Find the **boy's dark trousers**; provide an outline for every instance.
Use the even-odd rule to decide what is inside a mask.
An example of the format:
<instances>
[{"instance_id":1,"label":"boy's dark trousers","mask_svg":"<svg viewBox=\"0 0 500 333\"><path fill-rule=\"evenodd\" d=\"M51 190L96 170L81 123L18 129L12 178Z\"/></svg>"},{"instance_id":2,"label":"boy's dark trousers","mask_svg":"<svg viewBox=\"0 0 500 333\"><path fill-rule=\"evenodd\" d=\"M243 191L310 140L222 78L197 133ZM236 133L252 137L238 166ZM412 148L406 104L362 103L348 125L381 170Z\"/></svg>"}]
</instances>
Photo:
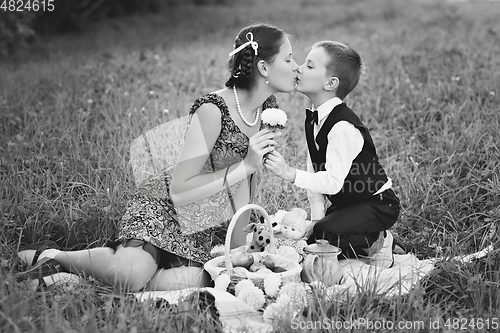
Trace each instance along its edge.
<instances>
[{"instance_id":1,"label":"boy's dark trousers","mask_svg":"<svg viewBox=\"0 0 500 333\"><path fill-rule=\"evenodd\" d=\"M392 189L388 189L370 199L339 207L332 205L327 209L325 217L317 222L313 229L313 233L308 240L308 243L313 243L318 239L325 239L342 250L342 254L338 257L353 258L367 255L366 249L368 248L378 239L381 232L390 228L397 220L400 210L400 201Z\"/></svg>"}]
</instances>

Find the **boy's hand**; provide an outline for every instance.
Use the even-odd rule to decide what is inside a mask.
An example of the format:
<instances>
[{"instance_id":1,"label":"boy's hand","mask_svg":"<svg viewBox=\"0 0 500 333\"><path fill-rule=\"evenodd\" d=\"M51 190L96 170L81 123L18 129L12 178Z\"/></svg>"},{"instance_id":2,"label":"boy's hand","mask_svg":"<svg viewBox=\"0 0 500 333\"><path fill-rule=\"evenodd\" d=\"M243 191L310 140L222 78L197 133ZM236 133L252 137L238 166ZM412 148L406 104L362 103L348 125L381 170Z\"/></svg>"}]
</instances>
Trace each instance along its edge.
<instances>
[{"instance_id":1,"label":"boy's hand","mask_svg":"<svg viewBox=\"0 0 500 333\"><path fill-rule=\"evenodd\" d=\"M308 239L313 233L314 225L319 221L317 220L313 220L307 225L306 230L304 237L304 238Z\"/></svg>"},{"instance_id":2,"label":"boy's hand","mask_svg":"<svg viewBox=\"0 0 500 333\"><path fill-rule=\"evenodd\" d=\"M277 143L273 138L281 136L281 132L275 132L270 129L266 128L253 135L249 140L248 152L244 160L246 167L253 172L258 169L262 168L262 162L263 156L266 156L266 154L274 150Z\"/></svg>"},{"instance_id":3,"label":"boy's hand","mask_svg":"<svg viewBox=\"0 0 500 333\"><path fill-rule=\"evenodd\" d=\"M290 182L295 182L296 170L288 166L283 157L278 151L275 150L266 155L264 162L264 166L268 169L275 175L281 178Z\"/></svg>"}]
</instances>

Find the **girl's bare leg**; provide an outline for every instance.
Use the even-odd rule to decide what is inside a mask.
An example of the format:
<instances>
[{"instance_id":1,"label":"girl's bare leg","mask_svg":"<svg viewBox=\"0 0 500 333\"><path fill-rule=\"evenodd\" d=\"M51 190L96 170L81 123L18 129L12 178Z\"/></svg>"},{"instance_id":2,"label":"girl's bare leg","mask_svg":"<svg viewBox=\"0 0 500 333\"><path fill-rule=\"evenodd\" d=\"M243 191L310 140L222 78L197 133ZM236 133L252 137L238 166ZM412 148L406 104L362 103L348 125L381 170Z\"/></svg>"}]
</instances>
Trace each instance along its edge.
<instances>
[{"instance_id":1,"label":"girl's bare leg","mask_svg":"<svg viewBox=\"0 0 500 333\"><path fill-rule=\"evenodd\" d=\"M63 267L72 273L90 276L109 284L117 288L123 288L126 290L135 291L144 288L156 273L158 267L155 261L151 255L140 247L124 247L120 244L116 250L106 247L95 248L87 250L62 252L56 255L54 259ZM19 257L27 262L31 262L34 254L34 250L27 250L19 253Z\"/></svg>"},{"instance_id":2,"label":"girl's bare leg","mask_svg":"<svg viewBox=\"0 0 500 333\"><path fill-rule=\"evenodd\" d=\"M152 291L160 291L177 290L192 287L203 287L210 286L211 279L207 272L200 267L186 266L177 267L168 269L159 269L157 272L149 282L146 289Z\"/></svg>"}]
</instances>

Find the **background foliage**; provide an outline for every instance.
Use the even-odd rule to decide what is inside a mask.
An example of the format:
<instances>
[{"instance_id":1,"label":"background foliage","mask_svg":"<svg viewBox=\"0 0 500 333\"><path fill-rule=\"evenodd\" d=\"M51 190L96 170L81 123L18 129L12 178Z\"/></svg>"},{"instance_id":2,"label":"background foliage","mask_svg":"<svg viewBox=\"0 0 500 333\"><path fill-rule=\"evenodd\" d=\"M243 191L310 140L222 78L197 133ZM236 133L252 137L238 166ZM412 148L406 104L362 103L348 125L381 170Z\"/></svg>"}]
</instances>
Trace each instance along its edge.
<instances>
[{"instance_id":1,"label":"background foliage","mask_svg":"<svg viewBox=\"0 0 500 333\"><path fill-rule=\"evenodd\" d=\"M127 0L53 0L54 11L32 10L16 11L12 12L0 10L0 56L11 56L21 51L27 51L34 43L39 41L40 37L54 34L73 33L85 31L91 25L109 18L115 18L133 14L150 13L159 11L162 6L171 8L183 4L207 5L214 4L226 4L227 0Z\"/></svg>"}]
</instances>

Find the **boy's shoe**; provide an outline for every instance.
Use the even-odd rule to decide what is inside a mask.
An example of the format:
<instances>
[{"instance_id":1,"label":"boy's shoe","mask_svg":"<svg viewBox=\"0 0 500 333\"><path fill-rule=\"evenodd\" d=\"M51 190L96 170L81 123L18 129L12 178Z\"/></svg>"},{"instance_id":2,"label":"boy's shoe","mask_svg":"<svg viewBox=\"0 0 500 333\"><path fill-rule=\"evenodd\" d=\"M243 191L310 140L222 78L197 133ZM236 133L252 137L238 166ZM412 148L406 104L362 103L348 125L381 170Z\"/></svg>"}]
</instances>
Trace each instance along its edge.
<instances>
[{"instance_id":1,"label":"boy's shoe","mask_svg":"<svg viewBox=\"0 0 500 333\"><path fill-rule=\"evenodd\" d=\"M379 233L379 237L369 248L365 248L363 249L366 253L366 257L369 258L370 258L381 250L384 244L384 231L383 231Z\"/></svg>"},{"instance_id":2,"label":"boy's shoe","mask_svg":"<svg viewBox=\"0 0 500 333\"><path fill-rule=\"evenodd\" d=\"M408 254L406 249L403 245L399 243L394 240L393 250L393 254L402 255Z\"/></svg>"},{"instance_id":3,"label":"boy's shoe","mask_svg":"<svg viewBox=\"0 0 500 333\"><path fill-rule=\"evenodd\" d=\"M384 240L382 248L377 252L370 256L370 264L382 268L390 268L393 266L394 262L393 249L393 245L394 241L393 236L389 231L384 231Z\"/></svg>"}]
</instances>

